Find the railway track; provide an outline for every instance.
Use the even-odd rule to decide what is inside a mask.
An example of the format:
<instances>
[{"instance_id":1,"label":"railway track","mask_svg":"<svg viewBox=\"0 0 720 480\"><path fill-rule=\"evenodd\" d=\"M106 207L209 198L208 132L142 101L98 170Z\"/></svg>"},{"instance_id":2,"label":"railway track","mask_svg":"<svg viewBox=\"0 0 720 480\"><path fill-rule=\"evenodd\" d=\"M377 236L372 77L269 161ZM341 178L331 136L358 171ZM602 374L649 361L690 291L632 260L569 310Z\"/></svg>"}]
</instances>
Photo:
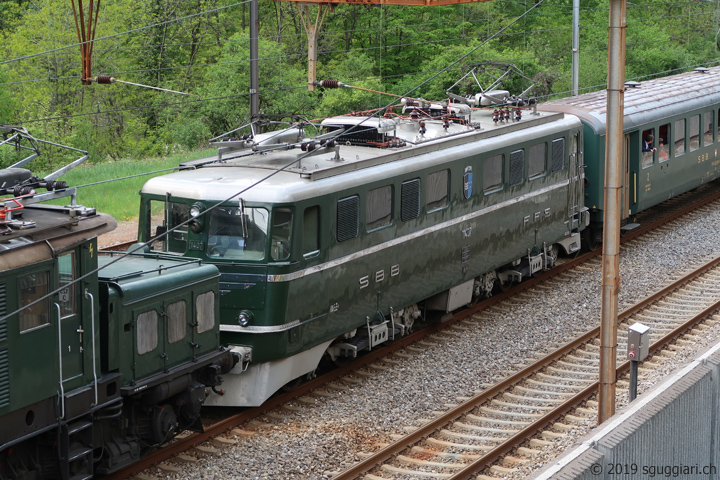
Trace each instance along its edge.
<instances>
[{"instance_id":1,"label":"railway track","mask_svg":"<svg viewBox=\"0 0 720 480\"><path fill-rule=\"evenodd\" d=\"M451 320L440 325L432 325L423 331L415 333L383 349L379 349L346 366L303 385L295 391L275 396L263 406L238 413L207 427L204 434L194 434L180 440L148 457L141 463L107 478L127 478L131 475L174 456L232 429L272 410L306 396L309 392L335 381L363 367L377 362L390 354L454 325L454 328L467 328L457 323L472 324L471 316L480 311L488 310L493 306L509 298L546 281L553 277L587 262L600 254L598 250L566 262L557 268L519 285L515 289L492 298L460 313ZM687 198L677 202L669 209L673 211L666 216L665 222L672 220L719 198L720 194L716 194L698 201L690 206L684 206L689 203ZM638 229L626 235L623 240L631 240L659 226L661 221L642 229ZM412 455L427 456L430 452L425 452L417 447L414 454L405 456L412 459ZM543 386L535 384L535 386L520 386L534 392ZM476 452L469 455L483 455L488 452L482 450L480 454ZM586 386L589 391L594 391L593 386ZM482 394L487 394L492 390L487 390ZM588 268L597 268L591 264Z\"/></svg>"},{"instance_id":2,"label":"railway track","mask_svg":"<svg viewBox=\"0 0 720 480\"><path fill-rule=\"evenodd\" d=\"M522 446L550 428L550 438L572 428L569 424L557 422L566 415L572 423L578 416L571 414L598 391L597 373L599 368L599 327L577 338L563 347L468 400L420 426L416 430L368 457L362 462L335 476L333 480L350 480L362 477L366 480L382 480L404 478L445 478L453 480L470 479L520 449L520 454L532 454L532 448ZM622 313L618 317L618 360L622 361L626 347L627 328L637 321L651 327L651 352L656 352L706 320L720 308L720 261L719 257ZM622 362L617 371L619 376L629 368L629 362Z\"/></svg>"}]
</instances>

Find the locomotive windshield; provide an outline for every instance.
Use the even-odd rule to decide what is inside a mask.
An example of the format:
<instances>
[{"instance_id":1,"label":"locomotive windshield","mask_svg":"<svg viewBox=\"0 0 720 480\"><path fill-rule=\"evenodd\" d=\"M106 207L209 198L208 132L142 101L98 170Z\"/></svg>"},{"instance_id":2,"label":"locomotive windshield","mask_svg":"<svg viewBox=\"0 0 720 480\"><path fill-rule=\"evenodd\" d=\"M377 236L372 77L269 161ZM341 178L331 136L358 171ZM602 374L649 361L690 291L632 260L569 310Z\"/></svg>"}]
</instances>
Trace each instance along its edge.
<instances>
[{"instance_id":1,"label":"locomotive windshield","mask_svg":"<svg viewBox=\"0 0 720 480\"><path fill-rule=\"evenodd\" d=\"M264 259L267 241L268 221L268 211L263 208L253 208L245 207L244 210L238 207L218 207L209 212L209 223L207 252L208 256L215 258L228 258L252 260Z\"/></svg>"}]
</instances>

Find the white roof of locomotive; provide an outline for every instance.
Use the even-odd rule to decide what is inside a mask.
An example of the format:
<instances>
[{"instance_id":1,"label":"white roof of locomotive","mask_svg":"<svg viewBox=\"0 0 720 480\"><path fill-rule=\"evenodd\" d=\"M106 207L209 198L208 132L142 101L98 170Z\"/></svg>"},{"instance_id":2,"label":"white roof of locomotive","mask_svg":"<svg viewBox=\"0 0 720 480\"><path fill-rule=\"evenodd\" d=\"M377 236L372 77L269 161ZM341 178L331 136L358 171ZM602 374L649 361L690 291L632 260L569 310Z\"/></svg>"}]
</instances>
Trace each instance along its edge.
<instances>
[{"instance_id":1,"label":"white roof of locomotive","mask_svg":"<svg viewBox=\"0 0 720 480\"><path fill-rule=\"evenodd\" d=\"M327 149L320 147L309 156L297 146L262 152L242 152L235 158L228 154L222 162L211 163L193 170L185 170L151 179L143 186L142 193L161 195L168 193L178 197L217 202L232 197L236 200L241 197L246 201L265 203L289 203L386 179L404 172L415 172L426 168L439 167L448 162L526 141L533 136L565 131L580 124L576 118L557 114L541 113L534 115L528 111L523 111L523 119L517 122L495 124L487 111L471 120L482 128L452 122L446 133L441 121L424 119L427 133L420 138L418 131L418 122L398 122L393 132L395 136L413 142L397 148L382 148L343 144ZM387 119L341 116L324 120L323 125L348 126L361 124L361 127L388 129ZM191 163L202 163L214 159L210 158ZM286 167L300 158L297 163Z\"/></svg>"}]
</instances>

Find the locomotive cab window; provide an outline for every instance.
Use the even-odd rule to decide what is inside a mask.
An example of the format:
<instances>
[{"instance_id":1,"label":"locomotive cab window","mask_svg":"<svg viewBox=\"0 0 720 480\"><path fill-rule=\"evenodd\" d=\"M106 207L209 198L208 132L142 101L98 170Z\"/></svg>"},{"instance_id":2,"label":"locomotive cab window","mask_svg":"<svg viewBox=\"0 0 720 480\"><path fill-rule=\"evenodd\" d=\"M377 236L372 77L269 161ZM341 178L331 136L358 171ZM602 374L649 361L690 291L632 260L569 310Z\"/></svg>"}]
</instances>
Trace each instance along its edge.
<instances>
[{"instance_id":1,"label":"locomotive cab window","mask_svg":"<svg viewBox=\"0 0 720 480\"><path fill-rule=\"evenodd\" d=\"M421 210L421 198L420 200L421 184L420 179L407 180L401 184L401 201L400 216L402 221L407 221L418 217Z\"/></svg>"},{"instance_id":2,"label":"locomotive cab window","mask_svg":"<svg viewBox=\"0 0 720 480\"><path fill-rule=\"evenodd\" d=\"M427 188L426 207L428 213L442 209L448 205L449 199L449 170L443 170L429 174L427 178Z\"/></svg>"},{"instance_id":3,"label":"locomotive cab window","mask_svg":"<svg viewBox=\"0 0 720 480\"><path fill-rule=\"evenodd\" d=\"M19 295L19 306L24 307L35 301L42 299L40 302L28 308L19 313L19 329L21 333L49 323L49 303L48 298L44 298L49 291L49 271L44 271L18 277Z\"/></svg>"},{"instance_id":4,"label":"locomotive cab window","mask_svg":"<svg viewBox=\"0 0 720 480\"><path fill-rule=\"evenodd\" d=\"M499 154L485 159L483 166L483 189L485 195L501 190L503 186L503 178L504 154Z\"/></svg>"},{"instance_id":5,"label":"locomotive cab window","mask_svg":"<svg viewBox=\"0 0 720 480\"><path fill-rule=\"evenodd\" d=\"M657 147L659 162L667 161L670 157L670 146L668 141L669 137L670 129L670 124L664 124L659 127L658 132Z\"/></svg>"},{"instance_id":6,"label":"locomotive cab window","mask_svg":"<svg viewBox=\"0 0 720 480\"><path fill-rule=\"evenodd\" d=\"M642 168L647 168L653 165L655 160L655 153L657 146L657 140L654 129L647 129L642 132L641 145L641 164Z\"/></svg>"},{"instance_id":7,"label":"locomotive cab window","mask_svg":"<svg viewBox=\"0 0 720 480\"><path fill-rule=\"evenodd\" d=\"M690 117L689 126L689 139L690 151L696 150L700 148L700 115L698 114Z\"/></svg>"},{"instance_id":8,"label":"locomotive cab window","mask_svg":"<svg viewBox=\"0 0 720 480\"><path fill-rule=\"evenodd\" d=\"M529 150L528 175L530 179L533 179L545 175L546 171L547 143L543 142L531 146Z\"/></svg>"},{"instance_id":9,"label":"locomotive cab window","mask_svg":"<svg viewBox=\"0 0 720 480\"><path fill-rule=\"evenodd\" d=\"M681 119L674 122L674 156L679 156L684 154L686 150L685 143L685 119Z\"/></svg>"},{"instance_id":10,"label":"locomotive cab window","mask_svg":"<svg viewBox=\"0 0 720 480\"><path fill-rule=\"evenodd\" d=\"M271 250L271 255L273 260L286 260L290 255L290 245L292 226L292 212L286 208L278 208L273 211L272 225Z\"/></svg>"},{"instance_id":11,"label":"locomotive cab window","mask_svg":"<svg viewBox=\"0 0 720 480\"><path fill-rule=\"evenodd\" d=\"M59 287L63 289L58 293L58 301L60 308L61 318L67 317L76 313L76 289L77 285L73 282L77 275L75 264L75 252L70 252L58 256Z\"/></svg>"},{"instance_id":12,"label":"locomotive cab window","mask_svg":"<svg viewBox=\"0 0 720 480\"><path fill-rule=\"evenodd\" d=\"M368 192L366 200L366 231L368 232L376 230L389 225L392 223L392 186L386 186L371 190Z\"/></svg>"},{"instance_id":13,"label":"locomotive cab window","mask_svg":"<svg viewBox=\"0 0 720 480\"><path fill-rule=\"evenodd\" d=\"M303 255L307 257L318 253L319 251L320 226L319 219L319 206L313 206L305 209L303 219L303 233L302 237L303 247Z\"/></svg>"},{"instance_id":14,"label":"locomotive cab window","mask_svg":"<svg viewBox=\"0 0 720 480\"><path fill-rule=\"evenodd\" d=\"M703 113L703 145L706 146L710 145L714 142L713 135L713 111L708 111Z\"/></svg>"},{"instance_id":15,"label":"locomotive cab window","mask_svg":"<svg viewBox=\"0 0 720 480\"><path fill-rule=\"evenodd\" d=\"M525 153L523 149L514 151L510 153L510 186L516 186L521 184L524 182L525 168Z\"/></svg>"},{"instance_id":16,"label":"locomotive cab window","mask_svg":"<svg viewBox=\"0 0 720 480\"><path fill-rule=\"evenodd\" d=\"M242 207L219 207L210 211L209 218L207 254L213 258L223 258L253 260L260 260L264 258L266 249L268 225L268 211L263 208Z\"/></svg>"},{"instance_id":17,"label":"locomotive cab window","mask_svg":"<svg viewBox=\"0 0 720 480\"><path fill-rule=\"evenodd\" d=\"M152 200L147 203L146 210L146 225L145 238L148 240L175 228L177 228L161 239L154 242L154 248L158 250L173 253L184 253L186 250L188 230L186 226L177 227L182 223L189 218L189 205L176 202L168 202Z\"/></svg>"},{"instance_id":18,"label":"locomotive cab window","mask_svg":"<svg viewBox=\"0 0 720 480\"><path fill-rule=\"evenodd\" d=\"M563 170L565 166L564 164L565 154L565 138L559 138L552 141L551 164L551 172L557 172Z\"/></svg>"}]
</instances>

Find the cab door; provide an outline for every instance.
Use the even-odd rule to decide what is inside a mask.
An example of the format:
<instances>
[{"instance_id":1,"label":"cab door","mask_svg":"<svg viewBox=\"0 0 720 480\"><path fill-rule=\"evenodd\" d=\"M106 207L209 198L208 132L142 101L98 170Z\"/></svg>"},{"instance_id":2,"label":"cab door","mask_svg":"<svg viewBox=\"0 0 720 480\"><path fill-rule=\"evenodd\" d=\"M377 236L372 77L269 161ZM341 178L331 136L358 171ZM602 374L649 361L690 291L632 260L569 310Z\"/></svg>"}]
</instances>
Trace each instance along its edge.
<instances>
[{"instance_id":1,"label":"cab door","mask_svg":"<svg viewBox=\"0 0 720 480\"><path fill-rule=\"evenodd\" d=\"M61 350L62 366L62 376L63 382L67 382L84 374L84 343L85 335L90 335L90 331L86 331L82 313L79 284L73 282L78 278L78 261L77 254L75 250L58 255L57 260L57 281L58 288L62 288L56 297L52 309L52 314L58 318L60 323L59 332L59 346Z\"/></svg>"}]
</instances>

